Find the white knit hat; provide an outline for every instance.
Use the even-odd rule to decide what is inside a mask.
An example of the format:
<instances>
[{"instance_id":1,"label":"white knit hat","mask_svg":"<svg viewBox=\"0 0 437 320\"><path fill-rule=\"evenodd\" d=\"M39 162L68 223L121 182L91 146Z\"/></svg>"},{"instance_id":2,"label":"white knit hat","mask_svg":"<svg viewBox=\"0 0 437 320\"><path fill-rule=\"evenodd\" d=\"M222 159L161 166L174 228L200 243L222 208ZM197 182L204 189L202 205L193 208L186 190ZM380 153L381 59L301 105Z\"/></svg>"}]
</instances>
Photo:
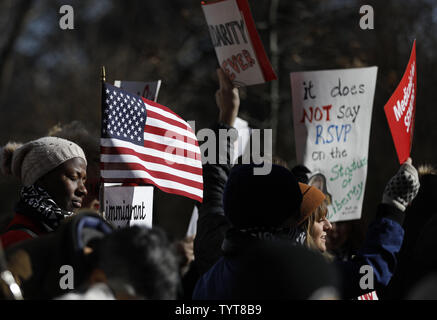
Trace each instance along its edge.
<instances>
[{"instance_id":1,"label":"white knit hat","mask_svg":"<svg viewBox=\"0 0 437 320\"><path fill-rule=\"evenodd\" d=\"M19 178L24 186L28 186L33 184L40 178L66 161L78 157L83 159L87 163L84 151L76 144L68 140L56 137L45 137L29 142L23 145L15 144L10 143L3 148L2 153L2 168L4 173L10 173Z\"/></svg>"}]
</instances>

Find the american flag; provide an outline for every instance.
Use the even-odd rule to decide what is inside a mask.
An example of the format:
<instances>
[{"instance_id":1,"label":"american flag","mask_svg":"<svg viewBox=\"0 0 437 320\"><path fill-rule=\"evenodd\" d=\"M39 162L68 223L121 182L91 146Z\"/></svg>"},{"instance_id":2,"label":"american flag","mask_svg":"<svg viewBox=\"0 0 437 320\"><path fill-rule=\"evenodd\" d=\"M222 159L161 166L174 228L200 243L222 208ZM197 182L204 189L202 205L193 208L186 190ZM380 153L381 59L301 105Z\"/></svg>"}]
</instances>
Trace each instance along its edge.
<instances>
[{"instance_id":1,"label":"american flag","mask_svg":"<svg viewBox=\"0 0 437 320\"><path fill-rule=\"evenodd\" d=\"M190 126L180 117L168 108L139 96L133 95L104 82L102 98L101 167L102 182L115 182L145 184L153 184L163 191L188 197L202 202L203 194L203 184L201 155L196 136Z\"/></svg>"}]
</instances>

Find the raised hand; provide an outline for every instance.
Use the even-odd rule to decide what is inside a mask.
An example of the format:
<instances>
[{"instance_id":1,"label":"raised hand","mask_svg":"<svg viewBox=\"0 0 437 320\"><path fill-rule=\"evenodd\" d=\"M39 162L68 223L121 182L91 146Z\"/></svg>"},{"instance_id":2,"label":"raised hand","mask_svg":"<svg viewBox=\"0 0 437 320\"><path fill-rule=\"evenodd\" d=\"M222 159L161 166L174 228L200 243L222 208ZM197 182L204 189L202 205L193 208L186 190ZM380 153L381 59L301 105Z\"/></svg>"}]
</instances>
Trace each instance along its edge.
<instances>
[{"instance_id":1,"label":"raised hand","mask_svg":"<svg viewBox=\"0 0 437 320\"><path fill-rule=\"evenodd\" d=\"M419 180L418 173L416 169L412 164L412 159L408 158L406 162L402 164L400 168L397 173L393 176L387 184L384 191L383 198L382 202L388 204L393 205L399 208L400 210L405 211L406 207L411 203L416 196L419 190L420 185Z\"/></svg>"},{"instance_id":2,"label":"raised hand","mask_svg":"<svg viewBox=\"0 0 437 320\"><path fill-rule=\"evenodd\" d=\"M233 126L238 113L240 102L238 88L234 87L234 86L228 77L221 68L217 69L217 74L219 81L220 88L216 92L216 101L217 105L220 110L219 121L228 125Z\"/></svg>"}]
</instances>

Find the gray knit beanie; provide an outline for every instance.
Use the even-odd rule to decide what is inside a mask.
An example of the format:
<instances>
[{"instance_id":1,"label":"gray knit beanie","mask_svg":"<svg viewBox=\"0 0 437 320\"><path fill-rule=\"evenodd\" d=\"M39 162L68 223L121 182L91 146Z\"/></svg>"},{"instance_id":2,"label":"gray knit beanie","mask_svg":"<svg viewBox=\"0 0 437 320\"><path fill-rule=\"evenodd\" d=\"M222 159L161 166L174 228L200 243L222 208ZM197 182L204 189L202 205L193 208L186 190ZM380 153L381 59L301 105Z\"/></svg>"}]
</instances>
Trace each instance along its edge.
<instances>
[{"instance_id":1,"label":"gray knit beanie","mask_svg":"<svg viewBox=\"0 0 437 320\"><path fill-rule=\"evenodd\" d=\"M68 140L56 137L44 137L24 144L9 143L3 148L1 154L2 158L1 161L2 169L4 174L11 174L19 178L24 186L28 186L33 184L39 179L66 161L78 157L83 159L87 163L85 154L81 147L74 143Z\"/></svg>"}]
</instances>

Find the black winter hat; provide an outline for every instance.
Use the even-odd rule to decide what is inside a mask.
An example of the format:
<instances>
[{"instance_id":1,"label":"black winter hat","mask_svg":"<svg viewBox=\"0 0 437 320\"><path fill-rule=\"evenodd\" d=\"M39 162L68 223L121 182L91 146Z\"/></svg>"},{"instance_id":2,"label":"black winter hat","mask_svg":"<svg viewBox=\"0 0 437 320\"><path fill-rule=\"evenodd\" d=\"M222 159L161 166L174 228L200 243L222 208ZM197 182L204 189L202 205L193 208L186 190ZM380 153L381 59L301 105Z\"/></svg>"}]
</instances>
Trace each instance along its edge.
<instances>
[{"instance_id":1,"label":"black winter hat","mask_svg":"<svg viewBox=\"0 0 437 320\"><path fill-rule=\"evenodd\" d=\"M261 167L264 165L246 164L234 166L231 171L224 191L223 202L225 215L234 227L241 229L259 227L281 227L289 220L297 222L299 218L299 211L302 200L302 196L298 182L295 176L287 169L281 166L273 164L270 173L266 175L254 175L254 168Z\"/></svg>"}]
</instances>

